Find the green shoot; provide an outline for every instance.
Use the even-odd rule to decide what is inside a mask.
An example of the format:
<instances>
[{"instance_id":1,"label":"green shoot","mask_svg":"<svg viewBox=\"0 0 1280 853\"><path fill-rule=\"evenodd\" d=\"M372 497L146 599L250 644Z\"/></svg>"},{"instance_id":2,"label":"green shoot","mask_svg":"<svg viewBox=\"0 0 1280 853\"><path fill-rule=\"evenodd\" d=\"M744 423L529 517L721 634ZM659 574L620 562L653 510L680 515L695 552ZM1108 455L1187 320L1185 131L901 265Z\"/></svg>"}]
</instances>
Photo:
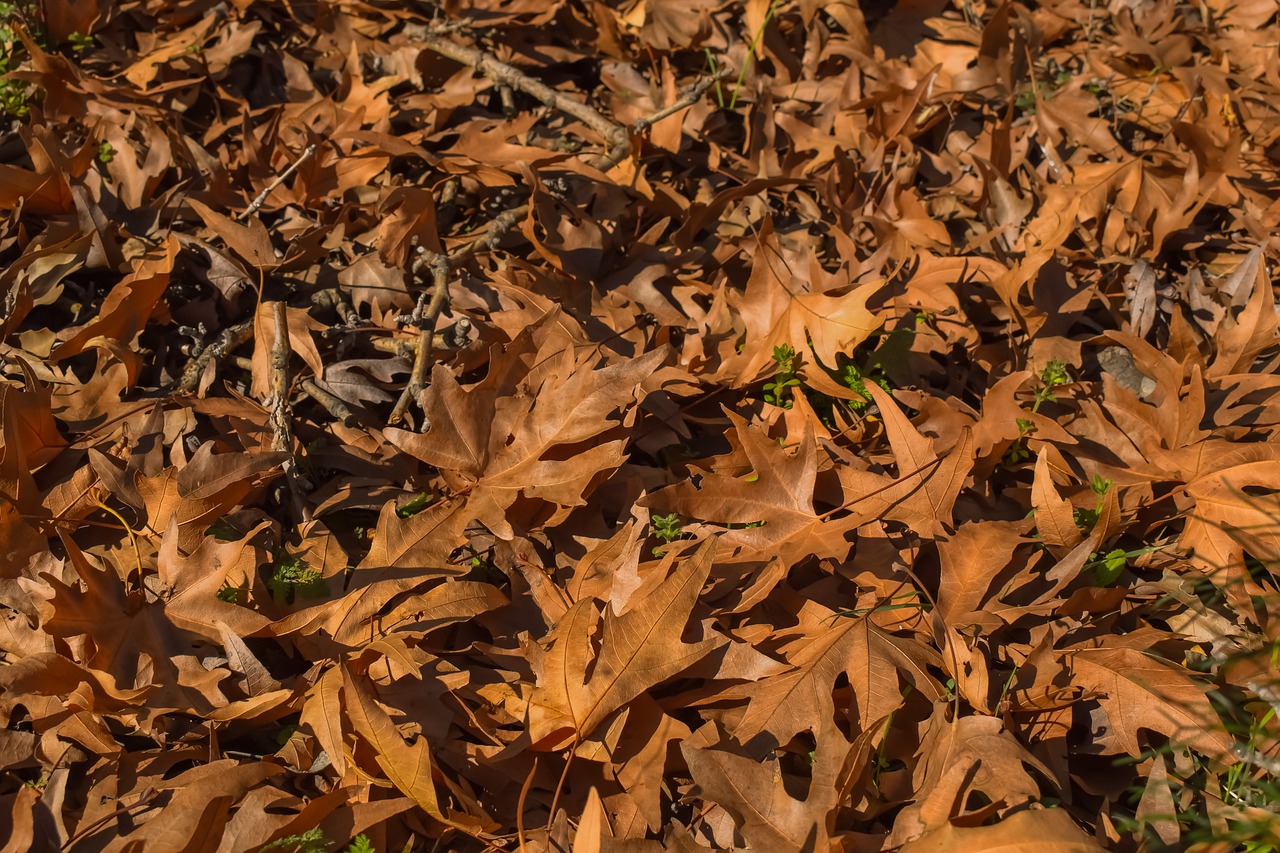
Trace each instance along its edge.
<instances>
[{"instance_id":1,"label":"green shoot","mask_svg":"<svg viewBox=\"0 0 1280 853\"><path fill-rule=\"evenodd\" d=\"M790 344L774 347L773 359L777 367L772 381L764 386L764 399L766 403L782 408L791 408L792 404L788 390L801 384L797 375L802 358Z\"/></svg>"},{"instance_id":2,"label":"green shoot","mask_svg":"<svg viewBox=\"0 0 1280 853\"><path fill-rule=\"evenodd\" d=\"M710 49L704 47L704 53L706 57L709 69L710 76L714 78L718 77L718 67L713 54ZM715 85L715 91L718 107L722 109L725 107L725 103L722 88L717 78Z\"/></svg>"},{"instance_id":3,"label":"green shoot","mask_svg":"<svg viewBox=\"0 0 1280 853\"><path fill-rule=\"evenodd\" d=\"M277 603L284 604L299 596L306 598L321 598L328 594L328 585L318 572L308 569L303 559L280 552L277 556L277 561L273 568L273 574L267 583L268 587Z\"/></svg>"},{"instance_id":4,"label":"green shoot","mask_svg":"<svg viewBox=\"0 0 1280 853\"><path fill-rule=\"evenodd\" d=\"M1091 509L1084 509L1078 508L1074 510L1074 521L1083 532L1091 531L1099 519L1104 502L1103 498L1112 485L1111 479L1104 479L1099 475L1095 475L1091 484L1091 489L1097 496L1097 501L1095 507Z\"/></svg>"},{"instance_id":5,"label":"green shoot","mask_svg":"<svg viewBox=\"0 0 1280 853\"><path fill-rule=\"evenodd\" d=\"M1067 372L1065 363L1057 359L1052 359L1040 373L1041 386L1036 392L1036 396L1032 411L1036 414L1043 403L1055 400L1054 389L1062 385L1069 384L1071 380Z\"/></svg>"},{"instance_id":6,"label":"green shoot","mask_svg":"<svg viewBox=\"0 0 1280 853\"><path fill-rule=\"evenodd\" d=\"M428 503L428 499L426 493L419 493L418 495L396 508L396 515L400 518L408 518L420 512L425 509Z\"/></svg>"},{"instance_id":7,"label":"green shoot","mask_svg":"<svg viewBox=\"0 0 1280 853\"><path fill-rule=\"evenodd\" d=\"M667 544L684 535L680 518L677 513L671 513L665 516L657 515L651 516L652 528L652 535ZM664 553L660 545L651 549L654 557L661 557Z\"/></svg>"},{"instance_id":8,"label":"green shoot","mask_svg":"<svg viewBox=\"0 0 1280 853\"><path fill-rule=\"evenodd\" d=\"M279 851L279 853L321 853L334 844L327 837L322 829L317 827L302 833L285 836L259 848L259 853L269 853L269 851Z\"/></svg>"}]
</instances>

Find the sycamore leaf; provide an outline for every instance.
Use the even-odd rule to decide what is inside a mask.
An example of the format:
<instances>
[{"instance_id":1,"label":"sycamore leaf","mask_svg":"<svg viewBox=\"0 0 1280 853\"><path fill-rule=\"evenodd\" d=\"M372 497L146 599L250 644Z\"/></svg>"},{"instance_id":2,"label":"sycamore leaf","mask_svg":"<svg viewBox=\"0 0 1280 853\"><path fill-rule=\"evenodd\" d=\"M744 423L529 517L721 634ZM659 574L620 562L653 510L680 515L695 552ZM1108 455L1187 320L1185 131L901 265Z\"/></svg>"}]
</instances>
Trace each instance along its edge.
<instances>
[{"instance_id":1,"label":"sycamore leaf","mask_svg":"<svg viewBox=\"0 0 1280 853\"><path fill-rule=\"evenodd\" d=\"M829 368L835 368L839 354L849 354L882 326L883 320L866 308L866 302L881 286L880 282L861 285L846 294L803 289L822 287L823 273L811 256L800 255L787 257L780 251L771 222L765 220L753 259L751 275L738 308L746 327L747 339L738 373L744 382L753 382L771 361L775 347L787 345L811 351L817 362Z\"/></svg>"},{"instance_id":2,"label":"sycamore leaf","mask_svg":"<svg viewBox=\"0 0 1280 853\"><path fill-rule=\"evenodd\" d=\"M828 518L814 509L819 450L812 424L806 421L804 433L792 447L784 448L760 428L731 413L727 415L752 469L744 475L715 471L704 474L696 485L688 480L658 491L641 502L656 513L677 513L680 517L737 527L720 535L725 545L741 547L740 559L755 559L765 556L782 556L791 563L813 553L828 553L841 558L850 549L845 535L862 520L858 517Z\"/></svg>"},{"instance_id":3,"label":"sycamore leaf","mask_svg":"<svg viewBox=\"0 0 1280 853\"><path fill-rule=\"evenodd\" d=\"M1060 496L1051 478L1048 453L1042 451L1037 458L1032 493L1032 503L1035 509L1037 529L1045 543L1056 548L1069 550L1080 542L1083 536L1075 522L1072 504Z\"/></svg>"},{"instance_id":4,"label":"sycamore leaf","mask_svg":"<svg viewBox=\"0 0 1280 853\"><path fill-rule=\"evenodd\" d=\"M942 691L926 667L940 664L938 654L917 641L887 634L867 618L836 617L834 622L824 620L822 632L808 639L791 660L794 670L763 679L743 691L751 701L733 733L744 742L764 732L781 745L802 731L819 732L822 715L827 713L834 684L838 677L846 674L856 697L858 722L863 726L889 715L902 705L905 697L899 683L899 672L907 675L910 685L935 699Z\"/></svg>"},{"instance_id":5,"label":"sycamore leaf","mask_svg":"<svg viewBox=\"0 0 1280 853\"><path fill-rule=\"evenodd\" d=\"M1176 743L1188 745L1210 758L1228 761L1231 743L1206 695L1206 687L1197 682L1190 673L1158 660L1134 648L1098 646L1063 650L1063 654L1069 657L1073 682L1099 695L1097 699L1109 723L1095 738L1107 752L1122 752L1138 758L1145 748L1138 731L1145 728L1167 737Z\"/></svg>"}]
</instances>

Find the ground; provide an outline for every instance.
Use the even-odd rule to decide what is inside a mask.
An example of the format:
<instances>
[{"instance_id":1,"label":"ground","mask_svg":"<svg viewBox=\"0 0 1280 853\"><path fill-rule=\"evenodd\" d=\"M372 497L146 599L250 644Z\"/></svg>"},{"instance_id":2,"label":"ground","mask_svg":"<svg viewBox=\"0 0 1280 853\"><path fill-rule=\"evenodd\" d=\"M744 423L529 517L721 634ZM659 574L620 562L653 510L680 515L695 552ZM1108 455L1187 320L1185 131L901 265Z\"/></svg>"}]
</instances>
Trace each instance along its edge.
<instances>
[{"instance_id":1,"label":"ground","mask_svg":"<svg viewBox=\"0 0 1280 853\"><path fill-rule=\"evenodd\" d=\"M0 8L0 780L0 841L8 851L507 851L1274 850L1279 846L1280 360L1275 272L1280 256L1280 32L1275 0L832 3L821 0L486 0L471 3L23 0Z\"/></svg>"}]
</instances>

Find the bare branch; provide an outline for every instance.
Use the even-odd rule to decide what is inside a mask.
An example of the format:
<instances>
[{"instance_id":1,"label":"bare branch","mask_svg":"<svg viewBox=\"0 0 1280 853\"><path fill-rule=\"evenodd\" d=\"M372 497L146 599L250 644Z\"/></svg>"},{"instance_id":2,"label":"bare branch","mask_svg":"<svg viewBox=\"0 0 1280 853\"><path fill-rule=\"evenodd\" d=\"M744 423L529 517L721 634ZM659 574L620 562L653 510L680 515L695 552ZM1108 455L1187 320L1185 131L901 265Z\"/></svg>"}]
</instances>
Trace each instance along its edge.
<instances>
[{"instance_id":1,"label":"bare branch","mask_svg":"<svg viewBox=\"0 0 1280 853\"><path fill-rule=\"evenodd\" d=\"M588 162L603 171L622 161L631 150L630 135L626 128L605 116L596 109L552 88L485 52L458 44L447 38L434 34L423 34L422 41L427 48L474 69L499 86L522 91L550 107L578 119L600 135L610 146L609 153Z\"/></svg>"},{"instance_id":2,"label":"bare branch","mask_svg":"<svg viewBox=\"0 0 1280 853\"><path fill-rule=\"evenodd\" d=\"M300 385L303 391L323 407L337 420L345 426L353 426L357 421L356 416L344 401L322 388L312 378L306 378L301 381Z\"/></svg>"}]
</instances>

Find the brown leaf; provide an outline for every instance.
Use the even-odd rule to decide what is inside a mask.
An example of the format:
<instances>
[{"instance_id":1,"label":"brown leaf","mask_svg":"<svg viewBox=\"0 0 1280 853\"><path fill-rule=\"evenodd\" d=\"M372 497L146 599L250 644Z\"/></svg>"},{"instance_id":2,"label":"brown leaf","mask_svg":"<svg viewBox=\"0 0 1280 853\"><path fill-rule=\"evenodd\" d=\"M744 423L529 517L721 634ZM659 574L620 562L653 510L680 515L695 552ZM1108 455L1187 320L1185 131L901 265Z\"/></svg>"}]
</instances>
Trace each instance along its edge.
<instances>
[{"instance_id":1,"label":"brown leaf","mask_svg":"<svg viewBox=\"0 0 1280 853\"><path fill-rule=\"evenodd\" d=\"M552 646L543 659L537 685L530 699L528 725L530 737L537 748L555 750L568 741L576 742L590 735L601 722L639 695L695 663L715 645L712 639L689 645L679 640L711 568L716 543L712 540L702 545L694 555L684 560L660 586L621 616L608 607L603 616L598 654L591 647L591 624L594 620L594 602L585 599L576 603L562 618L552 634Z\"/></svg>"},{"instance_id":2,"label":"brown leaf","mask_svg":"<svg viewBox=\"0 0 1280 853\"><path fill-rule=\"evenodd\" d=\"M408 744L396 729L390 717L381 707L365 685L364 681L343 667L342 691L348 716L354 728L374 750L377 763L399 790L412 799L430 816L443 821L445 817L440 809L434 782L430 748L424 737L418 737Z\"/></svg>"},{"instance_id":3,"label":"brown leaf","mask_svg":"<svg viewBox=\"0 0 1280 853\"><path fill-rule=\"evenodd\" d=\"M1107 849L1095 843L1078 828L1064 809L1055 809L1017 812L999 823L990 826L960 827L949 822L922 837L899 848L902 853L939 853L962 850L966 853L1066 853L1093 853Z\"/></svg>"}]
</instances>

